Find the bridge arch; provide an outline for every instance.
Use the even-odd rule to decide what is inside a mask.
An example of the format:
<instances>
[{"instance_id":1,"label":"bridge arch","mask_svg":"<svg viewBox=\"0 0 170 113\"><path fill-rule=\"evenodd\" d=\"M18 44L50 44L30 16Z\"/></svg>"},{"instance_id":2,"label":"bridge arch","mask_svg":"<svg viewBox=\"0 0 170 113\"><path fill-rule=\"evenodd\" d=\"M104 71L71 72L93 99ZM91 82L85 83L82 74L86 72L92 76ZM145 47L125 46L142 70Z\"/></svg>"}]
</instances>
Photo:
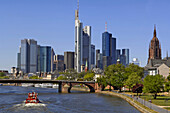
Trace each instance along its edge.
<instances>
[{"instance_id":1,"label":"bridge arch","mask_svg":"<svg viewBox=\"0 0 170 113\"><path fill-rule=\"evenodd\" d=\"M90 90L90 92L95 92L95 84L87 83L62 83L62 91L60 92L65 93L70 93L73 86L81 84L83 84L89 88Z\"/></svg>"}]
</instances>

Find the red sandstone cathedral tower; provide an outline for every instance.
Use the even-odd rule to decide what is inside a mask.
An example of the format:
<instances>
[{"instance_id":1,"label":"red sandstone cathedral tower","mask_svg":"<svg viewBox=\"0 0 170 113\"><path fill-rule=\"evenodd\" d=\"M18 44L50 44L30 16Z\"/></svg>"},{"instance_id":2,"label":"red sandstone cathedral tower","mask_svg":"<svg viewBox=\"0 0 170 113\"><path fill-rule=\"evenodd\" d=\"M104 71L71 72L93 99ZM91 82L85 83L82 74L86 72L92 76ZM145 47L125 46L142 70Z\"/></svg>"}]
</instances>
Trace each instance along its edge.
<instances>
[{"instance_id":1,"label":"red sandstone cathedral tower","mask_svg":"<svg viewBox=\"0 0 170 113\"><path fill-rule=\"evenodd\" d=\"M148 64L150 60L151 59L162 59L161 56L161 46L160 46L158 38L156 36L156 26L154 26L154 31L153 35L154 35L150 43L149 48L149 53Z\"/></svg>"}]
</instances>

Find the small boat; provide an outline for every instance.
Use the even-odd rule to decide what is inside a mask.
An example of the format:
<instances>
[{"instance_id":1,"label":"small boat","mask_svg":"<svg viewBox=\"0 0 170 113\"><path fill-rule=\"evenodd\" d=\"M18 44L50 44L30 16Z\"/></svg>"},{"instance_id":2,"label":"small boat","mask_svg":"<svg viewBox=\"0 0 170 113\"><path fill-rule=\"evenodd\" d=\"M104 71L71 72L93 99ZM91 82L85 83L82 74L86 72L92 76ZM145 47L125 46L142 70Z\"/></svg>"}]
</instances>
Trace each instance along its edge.
<instances>
[{"instance_id":1,"label":"small boat","mask_svg":"<svg viewBox=\"0 0 170 113\"><path fill-rule=\"evenodd\" d=\"M40 103L39 99L37 98L38 94L39 93L32 92L30 93L28 93L28 97L25 102L25 104L32 103L30 104L35 104Z\"/></svg>"}]
</instances>

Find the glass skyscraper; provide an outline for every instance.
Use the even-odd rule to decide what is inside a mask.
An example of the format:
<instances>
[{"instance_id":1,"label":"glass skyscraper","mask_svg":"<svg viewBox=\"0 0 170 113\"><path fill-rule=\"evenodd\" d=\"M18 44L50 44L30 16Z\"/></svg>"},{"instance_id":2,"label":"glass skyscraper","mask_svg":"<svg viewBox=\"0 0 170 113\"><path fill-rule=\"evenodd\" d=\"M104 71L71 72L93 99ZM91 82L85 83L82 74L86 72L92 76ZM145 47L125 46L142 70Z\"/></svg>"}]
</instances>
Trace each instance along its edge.
<instances>
[{"instance_id":1,"label":"glass skyscraper","mask_svg":"<svg viewBox=\"0 0 170 113\"><path fill-rule=\"evenodd\" d=\"M111 33L108 33L107 31L103 33L102 36L102 47L103 61L103 66L107 65L106 66L113 64L116 64L116 38L113 38Z\"/></svg>"},{"instance_id":2,"label":"glass skyscraper","mask_svg":"<svg viewBox=\"0 0 170 113\"><path fill-rule=\"evenodd\" d=\"M40 72L51 72L51 47L49 46L40 46Z\"/></svg>"},{"instance_id":3,"label":"glass skyscraper","mask_svg":"<svg viewBox=\"0 0 170 113\"><path fill-rule=\"evenodd\" d=\"M21 40L21 70L25 73L36 73L37 69L37 41L36 41L32 39L23 39L25 40Z\"/></svg>"},{"instance_id":4,"label":"glass skyscraper","mask_svg":"<svg viewBox=\"0 0 170 113\"><path fill-rule=\"evenodd\" d=\"M122 49L122 55L126 56L125 57L125 66L129 65L129 49Z\"/></svg>"}]
</instances>

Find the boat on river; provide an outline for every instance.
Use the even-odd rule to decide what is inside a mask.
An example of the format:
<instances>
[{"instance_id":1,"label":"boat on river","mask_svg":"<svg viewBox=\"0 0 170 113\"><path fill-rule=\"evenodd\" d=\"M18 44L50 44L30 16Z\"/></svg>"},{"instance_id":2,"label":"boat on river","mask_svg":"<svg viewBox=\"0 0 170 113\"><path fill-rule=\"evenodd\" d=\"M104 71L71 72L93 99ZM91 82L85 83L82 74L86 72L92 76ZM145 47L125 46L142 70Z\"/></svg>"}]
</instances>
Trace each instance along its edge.
<instances>
[{"instance_id":1,"label":"boat on river","mask_svg":"<svg viewBox=\"0 0 170 113\"><path fill-rule=\"evenodd\" d=\"M37 96L38 96L38 93L32 92L30 93L28 93L28 97L25 102L25 104L31 103L34 104L40 103L40 102Z\"/></svg>"}]
</instances>

